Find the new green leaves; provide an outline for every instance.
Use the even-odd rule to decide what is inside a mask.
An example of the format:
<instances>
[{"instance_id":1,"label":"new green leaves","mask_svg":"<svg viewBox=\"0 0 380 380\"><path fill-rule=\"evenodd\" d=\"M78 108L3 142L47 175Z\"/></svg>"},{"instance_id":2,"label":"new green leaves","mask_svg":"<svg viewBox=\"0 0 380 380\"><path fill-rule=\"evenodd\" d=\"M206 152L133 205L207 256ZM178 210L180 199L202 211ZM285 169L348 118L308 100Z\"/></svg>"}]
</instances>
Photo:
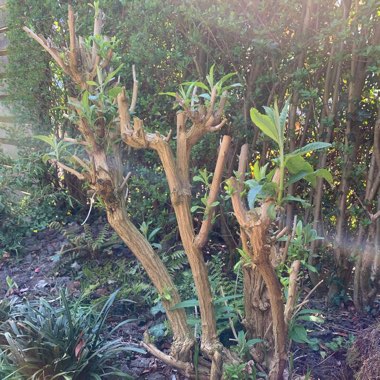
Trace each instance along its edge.
<instances>
[{"instance_id":1,"label":"new green leaves","mask_svg":"<svg viewBox=\"0 0 380 380\"><path fill-rule=\"evenodd\" d=\"M251 119L264 134L273 140L279 145L279 142L278 131L272 119L268 116L260 113L257 109L253 108L252 108L250 112Z\"/></svg>"},{"instance_id":2,"label":"new green leaves","mask_svg":"<svg viewBox=\"0 0 380 380\"><path fill-rule=\"evenodd\" d=\"M316 184L316 177L322 177L332 185L333 179L331 173L326 169L322 169L314 170L313 166L305 160L304 156L314 151L328 148L332 145L324 142L313 142L291 152L285 154L285 130L286 120L289 109L290 97L285 103L283 108L280 113L276 101L273 108L264 106L265 114L260 113L256 108L251 108L250 115L253 123L268 137L276 143L279 151L279 156L272 161L279 167L280 177L278 186L277 201L279 205L285 201L299 201L299 198L283 198L285 186L292 184L302 179L309 181L314 187ZM263 189L258 186L251 186L248 195L248 203L251 208L257 196ZM286 182L286 173L290 174L290 179Z\"/></svg>"}]
</instances>

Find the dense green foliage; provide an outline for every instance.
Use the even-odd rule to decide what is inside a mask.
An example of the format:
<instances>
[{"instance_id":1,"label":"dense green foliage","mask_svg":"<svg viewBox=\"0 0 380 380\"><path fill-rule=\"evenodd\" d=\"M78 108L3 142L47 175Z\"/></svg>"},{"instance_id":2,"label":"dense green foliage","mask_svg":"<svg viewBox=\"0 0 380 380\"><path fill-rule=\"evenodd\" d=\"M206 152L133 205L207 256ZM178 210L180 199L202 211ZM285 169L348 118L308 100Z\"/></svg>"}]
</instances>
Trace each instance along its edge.
<instances>
[{"instance_id":1,"label":"dense green foliage","mask_svg":"<svg viewBox=\"0 0 380 380\"><path fill-rule=\"evenodd\" d=\"M143 120L147 130L166 134L175 127L176 106L163 95L194 79L200 88L211 69L219 77L234 72L240 85L229 88L231 94L225 112L228 122L222 133L235 137L232 151L224 177L229 178L237 166L235 157L243 142L249 144L251 177L246 181L247 203L253 213L258 202L272 196L278 203L271 211L275 220L279 209L286 211L280 227L295 225L293 236L283 238L288 253L287 260L276 268L283 287L288 287L290 266L297 258L303 263L301 280L316 285L322 277L330 286L330 299L338 303L349 293L353 278L352 268L356 259L355 289L358 307L370 307L372 300L360 301L360 294L365 292L360 284L362 251L378 253L380 245L380 224L373 218L379 210L380 134L379 119L380 27L378 0L333 2L326 0L218 1L100 0L100 6L105 12L105 32L114 38L114 69L119 68L116 79L128 88L132 86L131 65L136 65L140 89L136 114ZM77 132L67 106L78 92L51 60L19 27L24 24L50 38L53 45L67 45L66 1L29 1L8 0L10 39L8 75L10 98L20 122L31 124L37 134L49 134L57 146L68 133L74 138ZM124 151L125 173L132 172L128 196L128 214L160 256L174 279L184 302L177 307L186 307L191 325L199 327L198 302L184 252L178 242L178 232L162 168L155 155L148 151L134 151L129 148ZM18 251L20 237L42 228L55 218L64 223L68 210L62 203L73 193L68 174L62 175L52 163L45 163L26 152L14 163L2 157L0 169L0 250ZM227 189L218 200L218 216L210 245L207 258L220 335L240 323L243 317L241 268L250 263L245 251L239 249L238 227L232 216ZM161 312L159 295L146 283L146 278L139 263L121 261L99 269L91 263L83 271L82 280L91 288L107 284L108 271L112 271L117 286L129 283L121 290L124 296L152 307L153 316ZM207 200L214 160L209 154L217 149L219 136L212 135L205 138L198 144L191 159L194 200L192 210L196 225L200 225ZM94 257L106 249L107 231L95 237L88 228L80 238L69 241L76 251L84 250ZM313 344L301 323L315 320L314 312L298 310L290 326L289 336L294 342ZM78 35L90 35L92 10L83 2L74 1L79 20ZM108 123L116 116L115 93L98 88ZM380 289L378 259L362 271L375 295ZM235 337L240 356L248 361L249 346L244 332L239 330ZM243 364L227 368L226 378L237 378L237 373L250 370ZM96 100L88 92L85 97L89 120ZM279 188L272 181L276 165L280 171ZM286 111L278 116L269 105L277 104ZM163 324L156 332L156 338L167 332ZM35 140L32 149L41 148Z\"/></svg>"},{"instance_id":2,"label":"dense green foliage","mask_svg":"<svg viewBox=\"0 0 380 380\"><path fill-rule=\"evenodd\" d=\"M46 228L49 223L57 218L60 220L67 220L70 216L76 202L67 194L66 190L61 188L56 182L55 178L52 174L51 168L42 162L40 154L34 153L27 156L23 156L18 159L13 160L2 155L0 157L0 257L4 251L21 253L22 249L21 241L23 237L30 236L41 229Z\"/></svg>"}]
</instances>

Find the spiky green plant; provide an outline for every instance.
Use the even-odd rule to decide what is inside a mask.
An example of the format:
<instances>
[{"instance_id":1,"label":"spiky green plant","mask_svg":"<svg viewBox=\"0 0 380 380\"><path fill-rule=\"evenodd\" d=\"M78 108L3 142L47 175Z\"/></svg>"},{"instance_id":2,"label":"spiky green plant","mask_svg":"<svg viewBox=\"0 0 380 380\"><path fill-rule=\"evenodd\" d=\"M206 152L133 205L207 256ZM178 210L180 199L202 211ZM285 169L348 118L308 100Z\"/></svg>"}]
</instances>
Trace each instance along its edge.
<instances>
[{"instance_id":1,"label":"spiky green plant","mask_svg":"<svg viewBox=\"0 0 380 380\"><path fill-rule=\"evenodd\" d=\"M119 291L115 291L108 299L99 313L94 307L85 307L78 302L69 304L64 292L61 293L60 302L56 305L43 299L35 302L28 302L15 306L12 310L8 325L3 334L7 343L3 346L9 362L19 370L19 374L30 380L80 380L108 378L114 376L121 378L130 378L130 376L123 373L110 365L110 361L123 352L130 351L145 352L139 348L123 343L121 339L112 339L112 334L122 325L120 324L107 333L105 323L111 307Z\"/></svg>"}]
</instances>

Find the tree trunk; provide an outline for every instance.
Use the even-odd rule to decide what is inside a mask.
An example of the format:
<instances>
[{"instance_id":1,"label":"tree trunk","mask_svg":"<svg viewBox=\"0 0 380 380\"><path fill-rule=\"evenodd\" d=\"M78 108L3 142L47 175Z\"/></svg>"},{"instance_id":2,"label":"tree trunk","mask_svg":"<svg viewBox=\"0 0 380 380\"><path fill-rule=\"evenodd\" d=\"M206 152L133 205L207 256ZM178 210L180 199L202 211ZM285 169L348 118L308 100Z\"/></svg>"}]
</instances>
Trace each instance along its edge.
<instances>
[{"instance_id":1,"label":"tree trunk","mask_svg":"<svg viewBox=\"0 0 380 380\"><path fill-rule=\"evenodd\" d=\"M377 206L373 215L369 211L365 209L371 221L371 224L368 228L361 224L356 242L356 255L357 257L355 265L354 286L354 303L357 310L364 311L366 307L371 307L380 289L380 227L380 194L379 190L380 182L380 104L378 110L378 115L374 130L374 145L366 183L366 191L363 206L368 208L377 196Z\"/></svg>"},{"instance_id":2,"label":"tree trunk","mask_svg":"<svg viewBox=\"0 0 380 380\"><path fill-rule=\"evenodd\" d=\"M252 266L245 266L243 270L244 296L244 305L245 315L243 323L247 331L247 335L248 339L257 338L265 339L268 343L269 351L265 355L265 347L261 344L255 345L253 353L254 360L262 364L265 360L265 366L268 367L272 357L273 357L273 344L272 317L268 292L267 288L264 281L257 268Z\"/></svg>"},{"instance_id":3,"label":"tree trunk","mask_svg":"<svg viewBox=\"0 0 380 380\"><path fill-rule=\"evenodd\" d=\"M185 309L170 310L172 307L180 302L180 298L175 285L170 277L168 272L163 263L147 241L129 219L124 208L107 205L107 215L109 223L119 236L135 255L146 271L150 279L157 290L160 296L172 329L174 336L171 352L174 357L181 361L188 362L192 362L191 352L194 342L187 324Z\"/></svg>"}]
</instances>

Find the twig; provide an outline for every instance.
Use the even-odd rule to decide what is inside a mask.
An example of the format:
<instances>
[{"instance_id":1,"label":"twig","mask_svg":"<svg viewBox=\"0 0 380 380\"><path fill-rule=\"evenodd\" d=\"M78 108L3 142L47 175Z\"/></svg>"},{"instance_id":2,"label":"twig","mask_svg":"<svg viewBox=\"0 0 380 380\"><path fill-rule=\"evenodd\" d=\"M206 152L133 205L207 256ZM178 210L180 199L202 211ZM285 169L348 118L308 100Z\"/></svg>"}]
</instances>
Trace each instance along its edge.
<instances>
[{"instance_id":1,"label":"twig","mask_svg":"<svg viewBox=\"0 0 380 380\"><path fill-rule=\"evenodd\" d=\"M289 277L288 299L287 300L284 311L284 317L286 326L288 326L290 320L291 320L295 306L295 303L297 300L296 296L297 292L297 279L300 268L301 263L300 260L295 260L292 265L291 267L291 271Z\"/></svg>"},{"instance_id":2,"label":"twig","mask_svg":"<svg viewBox=\"0 0 380 380\"><path fill-rule=\"evenodd\" d=\"M219 153L209 194L206 207L207 213L206 217L203 221L199 232L195 239L195 244L199 247L203 247L206 242L211 228L212 220L214 215L215 207L213 204L216 200L218 195L220 184L222 179L223 171L229 148L231 141L231 137L226 135L223 138L220 148Z\"/></svg>"},{"instance_id":3,"label":"twig","mask_svg":"<svg viewBox=\"0 0 380 380\"><path fill-rule=\"evenodd\" d=\"M79 141L73 138L70 138L67 137L63 138L63 141L68 142L79 145L87 146L89 145L88 142L84 141Z\"/></svg>"},{"instance_id":4,"label":"twig","mask_svg":"<svg viewBox=\"0 0 380 380\"><path fill-rule=\"evenodd\" d=\"M88 213L84 221L81 225L83 226L87 221L91 213L93 207L94 199L94 198L96 194L96 193L95 191L90 200L90 208Z\"/></svg>"},{"instance_id":5,"label":"twig","mask_svg":"<svg viewBox=\"0 0 380 380\"><path fill-rule=\"evenodd\" d=\"M177 360L171 356L166 354L150 343L145 342L141 342L140 345L157 358L162 361L166 364L170 366L178 369L185 374L186 377L194 378L195 372L192 364L190 363L184 362ZM203 366L198 366L198 372L199 380L210 380L210 374L209 369Z\"/></svg>"},{"instance_id":6,"label":"twig","mask_svg":"<svg viewBox=\"0 0 380 380\"><path fill-rule=\"evenodd\" d=\"M132 65L133 84L132 97L131 105L129 109L130 114L131 113L134 113L137 102L138 90L138 83L136 75L135 65Z\"/></svg>"},{"instance_id":7,"label":"twig","mask_svg":"<svg viewBox=\"0 0 380 380\"><path fill-rule=\"evenodd\" d=\"M334 354L338 351L336 351L334 352L328 356L320 362L313 367L316 367L320 365L326 361L334 355L336 355Z\"/></svg>"},{"instance_id":8,"label":"twig","mask_svg":"<svg viewBox=\"0 0 380 380\"><path fill-rule=\"evenodd\" d=\"M124 188L127 184L128 181L131 176L132 173L130 171L125 178L124 178L122 183L119 187L119 191L122 192Z\"/></svg>"},{"instance_id":9,"label":"twig","mask_svg":"<svg viewBox=\"0 0 380 380\"><path fill-rule=\"evenodd\" d=\"M308 302L311 295L324 281L323 279L317 283L311 291L307 294L305 298L295 309L294 314L296 314L301 310L302 306L303 306Z\"/></svg>"},{"instance_id":10,"label":"twig","mask_svg":"<svg viewBox=\"0 0 380 380\"><path fill-rule=\"evenodd\" d=\"M77 177L77 178L81 180L85 180L86 178L86 176L80 173L74 169L69 167L66 165L58 161L59 160L52 159L51 161L56 164L62 169L72 174Z\"/></svg>"}]
</instances>

